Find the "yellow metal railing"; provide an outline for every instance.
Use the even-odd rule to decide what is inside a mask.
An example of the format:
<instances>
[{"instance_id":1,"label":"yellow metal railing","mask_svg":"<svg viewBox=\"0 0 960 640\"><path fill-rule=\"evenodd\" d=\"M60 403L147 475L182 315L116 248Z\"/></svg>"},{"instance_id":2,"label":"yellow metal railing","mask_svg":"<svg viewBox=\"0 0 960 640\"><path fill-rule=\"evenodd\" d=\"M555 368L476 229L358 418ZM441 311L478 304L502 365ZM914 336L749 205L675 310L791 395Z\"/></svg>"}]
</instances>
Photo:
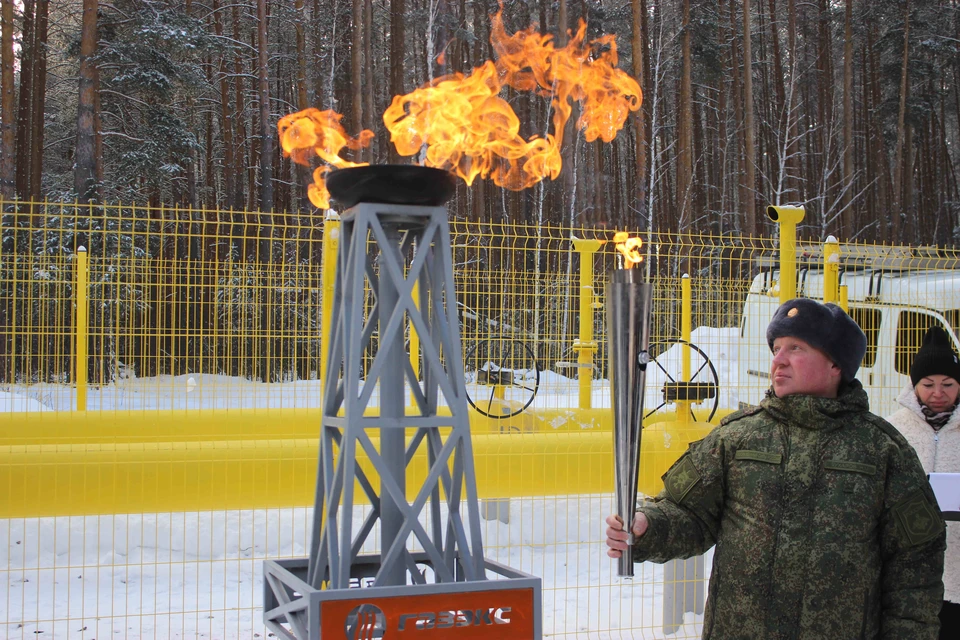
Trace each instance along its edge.
<instances>
[{"instance_id":1,"label":"yellow metal railing","mask_svg":"<svg viewBox=\"0 0 960 640\"><path fill-rule=\"evenodd\" d=\"M242 558L303 554L315 482L321 382L329 370L322 354L329 321L339 224L335 218L167 208L0 202L0 521L0 534L14 540L35 525L38 548L55 547L42 524L81 522L79 535L100 539L93 523L108 517L125 536L161 536L160 519L236 513L260 523L271 544L232 542L215 552L214 535L186 529L170 548L207 548L195 557ZM655 627L654 621L599 605L628 587L574 576L560 581L561 562L527 557L529 532L555 531L561 509L583 510L597 521L569 520L573 532L546 545L600 576L603 570L598 509L610 502L612 458L602 288L615 261L609 230L453 221L450 226L464 351L515 343L531 354L540 381L529 407L508 418L471 413L479 495L520 520L488 527L485 542L492 555L521 559L545 578L545 601L561 612L547 629L553 635L624 633ZM702 437L723 415L762 396L770 359L762 329L785 292L841 303L868 335L868 354L861 373L875 410L886 416L925 327L937 321L955 332L960 322L960 256L952 249L872 246L797 237L796 226L774 239L646 233L648 274L655 291L652 334L657 366L649 372L640 487L647 495L660 489L660 476L691 440ZM187 608L210 616L212 637L250 637L260 629L256 597L231 605L211 597ZM9 607L26 625L0 635L26 637L47 624L116 618L121 632L133 613L105 614L92 598L92 613L45 614L26 601ZM527 400L520 385L477 378L467 384L470 391L510 409ZM0 577L12 584L56 562L39 551L0 563ZM713 399L663 401L670 382L711 382L714 369L718 388L713 419ZM155 557L138 565L161 573L180 561ZM191 615L143 605L153 621ZM96 562L69 560L78 575L97 576ZM123 583L124 597L149 601L153 596ZM640 569L634 587L651 586L652 569ZM146 635L164 636L162 628L136 627ZM122 528L134 517L139 513L136 534ZM241 611L239 621L226 623L227 611Z\"/></svg>"}]
</instances>

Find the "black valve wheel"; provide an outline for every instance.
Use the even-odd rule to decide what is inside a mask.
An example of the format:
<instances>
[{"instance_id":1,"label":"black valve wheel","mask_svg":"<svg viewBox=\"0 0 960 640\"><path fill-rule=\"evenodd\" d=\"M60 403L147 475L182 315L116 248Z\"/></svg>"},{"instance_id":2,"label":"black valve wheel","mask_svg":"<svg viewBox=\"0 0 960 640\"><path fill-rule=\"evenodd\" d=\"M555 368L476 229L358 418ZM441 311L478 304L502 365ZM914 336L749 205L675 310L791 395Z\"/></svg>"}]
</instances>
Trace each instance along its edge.
<instances>
[{"instance_id":1,"label":"black valve wheel","mask_svg":"<svg viewBox=\"0 0 960 640\"><path fill-rule=\"evenodd\" d=\"M478 341L467 350L464 357L465 380L467 384L467 399L471 407L483 415L495 419L506 419L520 414L531 405L539 389L540 373L535 354L532 348L521 340L505 338L491 338ZM475 388L476 398L471 393L470 388ZM499 387L502 397L497 397Z\"/></svg>"},{"instance_id":2,"label":"black valve wheel","mask_svg":"<svg viewBox=\"0 0 960 640\"><path fill-rule=\"evenodd\" d=\"M648 352L651 356L647 371L649 376L651 366L655 366L666 375L667 381L661 390L663 399L660 405L645 414L645 420L668 404L674 404L679 401L688 401L699 404L712 399L712 406L706 421L712 420L719 408L719 376L713 364L705 352L694 344L681 340L671 342L658 342L650 345ZM689 381L679 381L658 361L659 357L671 347L677 344L690 346L691 354L691 375ZM691 409L691 418L696 420Z\"/></svg>"}]
</instances>

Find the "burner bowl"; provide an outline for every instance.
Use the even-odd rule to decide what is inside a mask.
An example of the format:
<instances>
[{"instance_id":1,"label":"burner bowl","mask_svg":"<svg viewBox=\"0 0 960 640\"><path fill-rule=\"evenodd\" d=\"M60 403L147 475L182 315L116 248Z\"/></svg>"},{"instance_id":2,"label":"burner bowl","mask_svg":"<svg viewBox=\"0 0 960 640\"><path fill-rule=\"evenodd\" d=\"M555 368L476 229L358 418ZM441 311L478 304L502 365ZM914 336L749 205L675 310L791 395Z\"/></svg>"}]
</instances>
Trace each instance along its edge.
<instances>
[{"instance_id":1,"label":"burner bowl","mask_svg":"<svg viewBox=\"0 0 960 640\"><path fill-rule=\"evenodd\" d=\"M326 174L326 184L332 200L347 208L362 202L427 206L439 206L448 201L456 190L456 177L451 173L441 169L411 165L387 165L363 166L336 170Z\"/></svg>"}]
</instances>

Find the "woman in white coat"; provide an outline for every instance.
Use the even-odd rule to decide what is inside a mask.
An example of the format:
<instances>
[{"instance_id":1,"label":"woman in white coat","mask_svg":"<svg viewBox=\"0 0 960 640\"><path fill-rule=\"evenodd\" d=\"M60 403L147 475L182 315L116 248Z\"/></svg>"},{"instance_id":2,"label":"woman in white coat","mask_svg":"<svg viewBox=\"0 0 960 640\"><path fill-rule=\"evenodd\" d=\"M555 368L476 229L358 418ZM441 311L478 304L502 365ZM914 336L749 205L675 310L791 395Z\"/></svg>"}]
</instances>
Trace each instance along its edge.
<instances>
[{"instance_id":1,"label":"woman in white coat","mask_svg":"<svg viewBox=\"0 0 960 640\"><path fill-rule=\"evenodd\" d=\"M926 473L945 472L960 473L960 413L957 409L960 392L960 359L954 351L949 335L939 326L933 326L925 333L922 346L916 355L910 373L912 386L905 389L897 399L902 408L889 417L888 421L898 429L915 449ZM941 624L940 638L960 639L960 522L947 522L947 543L943 580L945 589L943 607L940 614Z\"/></svg>"}]
</instances>

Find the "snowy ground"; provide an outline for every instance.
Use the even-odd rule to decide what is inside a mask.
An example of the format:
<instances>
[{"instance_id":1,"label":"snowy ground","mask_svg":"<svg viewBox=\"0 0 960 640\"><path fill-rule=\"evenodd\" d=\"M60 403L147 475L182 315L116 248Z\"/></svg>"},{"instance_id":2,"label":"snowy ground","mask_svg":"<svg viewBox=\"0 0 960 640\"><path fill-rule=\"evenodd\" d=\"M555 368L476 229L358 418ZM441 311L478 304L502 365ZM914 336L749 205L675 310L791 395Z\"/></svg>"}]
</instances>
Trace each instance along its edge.
<instances>
[{"instance_id":1,"label":"snowy ground","mask_svg":"<svg viewBox=\"0 0 960 640\"><path fill-rule=\"evenodd\" d=\"M0 635L4 638L74 638L88 640L111 638L270 638L261 621L263 559L306 556L312 509L268 510L0 520ZM639 564L634 580L617 579L615 564L604 555L601 519L614 510L612 494L513 499L509 505L509 522L484 521L484 544L487 557L543 578L543 634L575 638L699 638L701 616L687 612L684 624L671 635L663 633L663 566ZM133 378L89 393L90 406L105 410L235 407L300 407L317 405L316 383L310 381L268 386L220 376L196 376L143 380ZM722 388L720 407L736 407L736 329L701 329L694 333L693 342L705 350L717 368ZM0 390L0 411L68 410L74 398L69 387L46 386ZM545 374L535 407L576 407L577 381ZM648 379L648 406L659 404L658 391L665 379L658 369ZM659 359L675 375L679 368L679 349L673 348ZM610 400L604 384L597 383L596 407Z\"/></svg>"}]
</instances>

